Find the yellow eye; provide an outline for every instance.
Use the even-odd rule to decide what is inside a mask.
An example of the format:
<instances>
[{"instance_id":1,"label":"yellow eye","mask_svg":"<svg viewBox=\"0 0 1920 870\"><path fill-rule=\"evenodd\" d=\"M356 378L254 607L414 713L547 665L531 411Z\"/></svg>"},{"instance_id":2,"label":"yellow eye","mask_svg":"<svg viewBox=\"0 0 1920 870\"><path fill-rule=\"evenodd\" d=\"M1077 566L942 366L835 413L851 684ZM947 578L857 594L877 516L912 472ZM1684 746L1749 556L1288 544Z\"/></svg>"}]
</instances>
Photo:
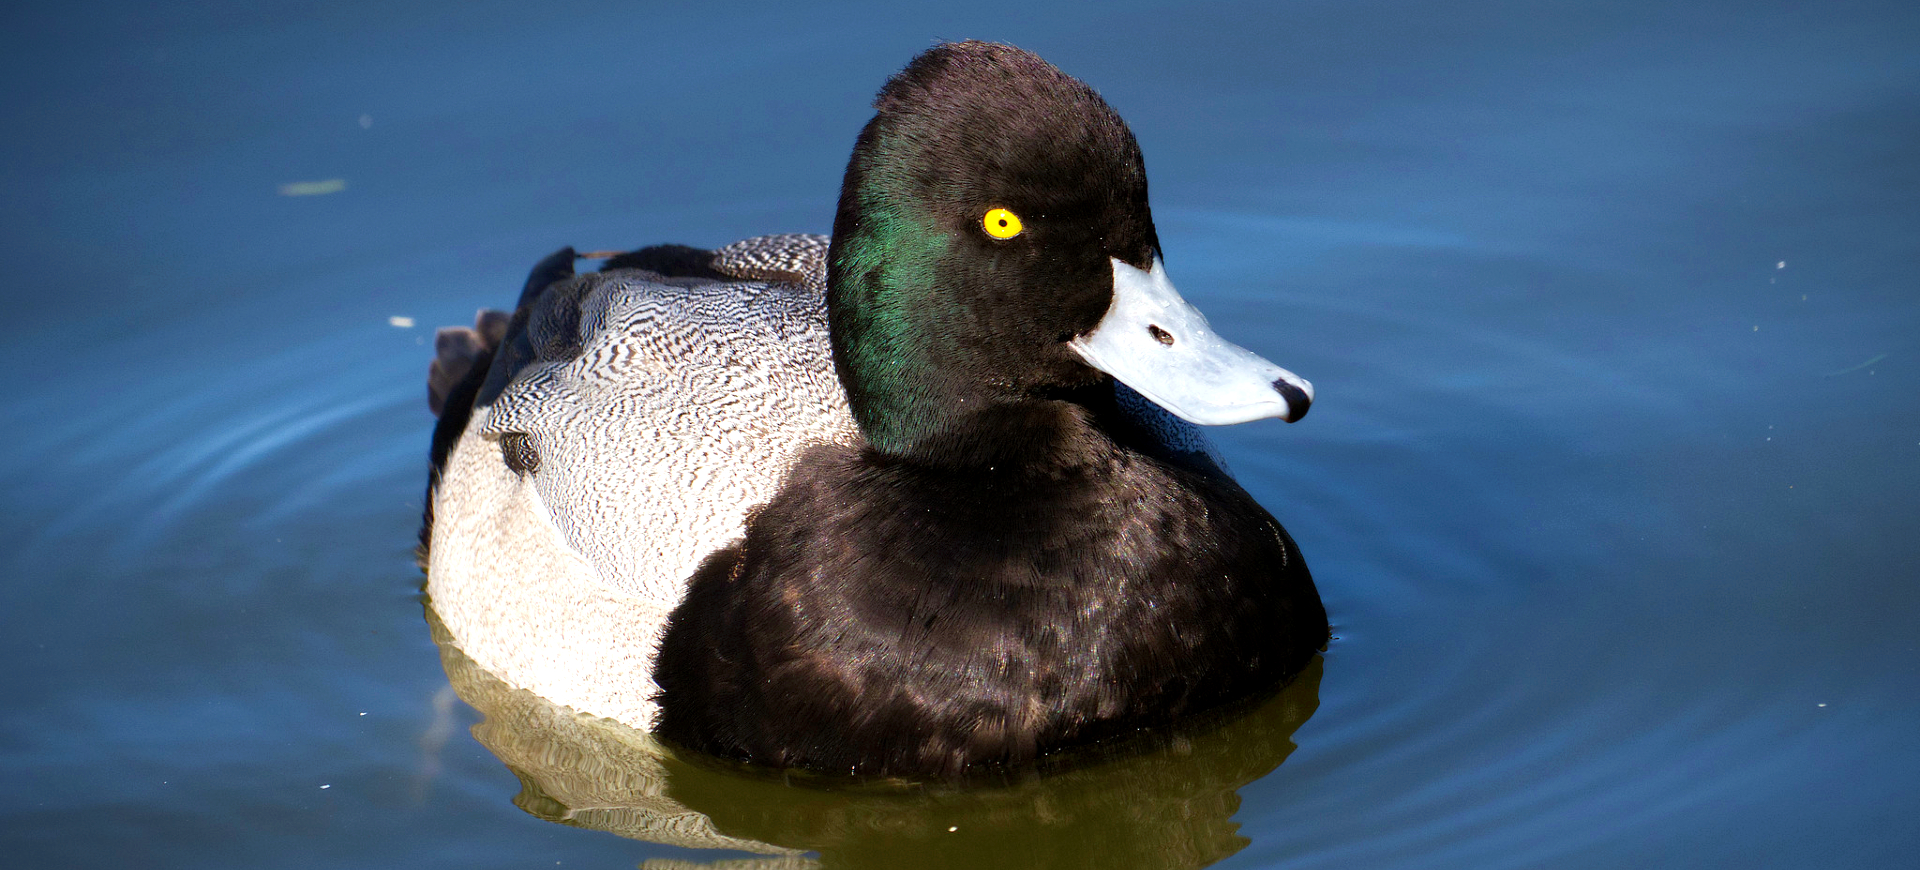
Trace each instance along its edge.
<instances>
[{"instance_id":1,"label":"yellow eye","mask_svg":"<svg viewBox=\"0 0 1920 870\"><path fill-rule=\"evenodd\" d=\"M983 227L990 236L1000 239L1007 239L1018 235L1023 229L1022 223L1019 217L1005 208L996 207L986 212L983 218Z\"/></svg>"}]
</instances>

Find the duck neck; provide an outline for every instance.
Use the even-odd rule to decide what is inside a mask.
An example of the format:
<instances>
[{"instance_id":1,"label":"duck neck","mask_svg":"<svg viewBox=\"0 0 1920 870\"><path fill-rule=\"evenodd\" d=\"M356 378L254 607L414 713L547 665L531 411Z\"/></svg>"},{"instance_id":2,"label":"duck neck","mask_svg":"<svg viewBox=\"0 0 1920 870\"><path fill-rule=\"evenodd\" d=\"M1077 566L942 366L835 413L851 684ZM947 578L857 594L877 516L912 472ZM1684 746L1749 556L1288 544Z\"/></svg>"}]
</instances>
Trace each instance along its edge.
<instances>
[{"instance_id":1,"label":"duck neck","mask_svg":"<svg viewBox=\"0 0 1920 870\"><path fill-rule=\"evenodd\" d=\"M1070 393L1037 397L1008 382L997 366L966 338L977 325L965 310L955 310L952 294L934 292L935 262L944 251L944 239L916 228L873 222L866 237L835 236L829 291L830 332L836 367L854 417L869 445L882 455L916 464L951 469L1056 465L1069 459L1074 434L1084 429L1088 415Z\"/></svg>"}]
</instances>

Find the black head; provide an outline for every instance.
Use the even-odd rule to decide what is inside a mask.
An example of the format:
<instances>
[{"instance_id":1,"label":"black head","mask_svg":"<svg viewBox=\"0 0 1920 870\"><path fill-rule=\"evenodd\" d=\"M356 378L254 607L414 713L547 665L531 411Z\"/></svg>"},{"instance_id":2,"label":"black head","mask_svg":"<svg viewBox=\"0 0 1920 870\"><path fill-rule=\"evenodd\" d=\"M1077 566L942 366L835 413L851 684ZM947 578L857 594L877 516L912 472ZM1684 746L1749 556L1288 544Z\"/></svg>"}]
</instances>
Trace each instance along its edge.
<instances>
[{"instance_id":1,"label":"black head","mask_svg":"<svg viewBox=\"0 0 1920 870\"><path fill-rule=\"evenodd\" d=\"M1114 258L1145 270L1158 254L1141 151L1125 123L1093 90L1030 53L1003 44L967 42L942 45L920 55L880 90L876 115L860 134L845 177L829 257L829 305L836 363L861 428L875 448L891 455L918 456L981 417L1105 378L1068 349L1067 341L1097 325L1113 300Z\"/></svg>"}]
</instances>

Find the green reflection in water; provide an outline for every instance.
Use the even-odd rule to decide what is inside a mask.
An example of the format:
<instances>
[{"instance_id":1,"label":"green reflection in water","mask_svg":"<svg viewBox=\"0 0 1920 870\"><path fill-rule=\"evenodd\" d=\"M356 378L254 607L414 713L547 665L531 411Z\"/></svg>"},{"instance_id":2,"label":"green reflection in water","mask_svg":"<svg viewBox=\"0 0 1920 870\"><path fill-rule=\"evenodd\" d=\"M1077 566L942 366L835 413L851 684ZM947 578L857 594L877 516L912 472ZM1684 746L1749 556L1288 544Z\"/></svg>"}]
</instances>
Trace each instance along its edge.
<instances>
[{"instance_id":1,"label":"green reflection in water","mask_svg":"<svg viewBox=\"0 0 1920 870\"><path fill-rule=\"evenodd\" d=\"M1198 868L1220 860L1248 845L1232 818L1239 805L1238 788L1272 771L1293 751L1292 734L1316 710L1322 667L1319 657L1284 690L1243 711L1120 747L1078 754L1050 770L967 787L889 782L861 783L747 770L704 759L682 759L642 733L614 722L583 716L501 682L472 663L453 645L429 606L427 616L455 691L486 717L473 733L521 779L516 805L543 819L676 846L741 850L769 856L748 861L720 860L712 866L736 869L819 866L857 868ZM648 861L647 870L697 866L680 861Z\"/></svg>"}]
</instances>

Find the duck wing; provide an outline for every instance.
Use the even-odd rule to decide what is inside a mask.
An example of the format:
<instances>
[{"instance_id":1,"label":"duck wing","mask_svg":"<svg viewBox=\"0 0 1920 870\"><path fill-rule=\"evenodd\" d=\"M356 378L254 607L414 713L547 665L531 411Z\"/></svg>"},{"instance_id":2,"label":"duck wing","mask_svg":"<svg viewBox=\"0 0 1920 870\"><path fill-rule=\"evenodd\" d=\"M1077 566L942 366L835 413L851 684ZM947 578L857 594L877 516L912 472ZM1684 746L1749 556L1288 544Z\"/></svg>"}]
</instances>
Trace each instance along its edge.
<instances>
[{"instance_id":1,"label":"duck wing","mask_svg":"<svg viewBox=\"0 0 1920 870\"><path fill-rule=\"evenodd\" d=\"M857 443L857 435L832 363L823 296L801 283L677 278L641 270L619 269L559 279L535 294L515 317L475 405L478 435L499 440L506 465L530 479L548 516L570 547L594 565L605 582L627 593L674 598L703 557L741 537L747 512L773 496L799 449L823 441Z\"/></svg>"}]
</instances>

